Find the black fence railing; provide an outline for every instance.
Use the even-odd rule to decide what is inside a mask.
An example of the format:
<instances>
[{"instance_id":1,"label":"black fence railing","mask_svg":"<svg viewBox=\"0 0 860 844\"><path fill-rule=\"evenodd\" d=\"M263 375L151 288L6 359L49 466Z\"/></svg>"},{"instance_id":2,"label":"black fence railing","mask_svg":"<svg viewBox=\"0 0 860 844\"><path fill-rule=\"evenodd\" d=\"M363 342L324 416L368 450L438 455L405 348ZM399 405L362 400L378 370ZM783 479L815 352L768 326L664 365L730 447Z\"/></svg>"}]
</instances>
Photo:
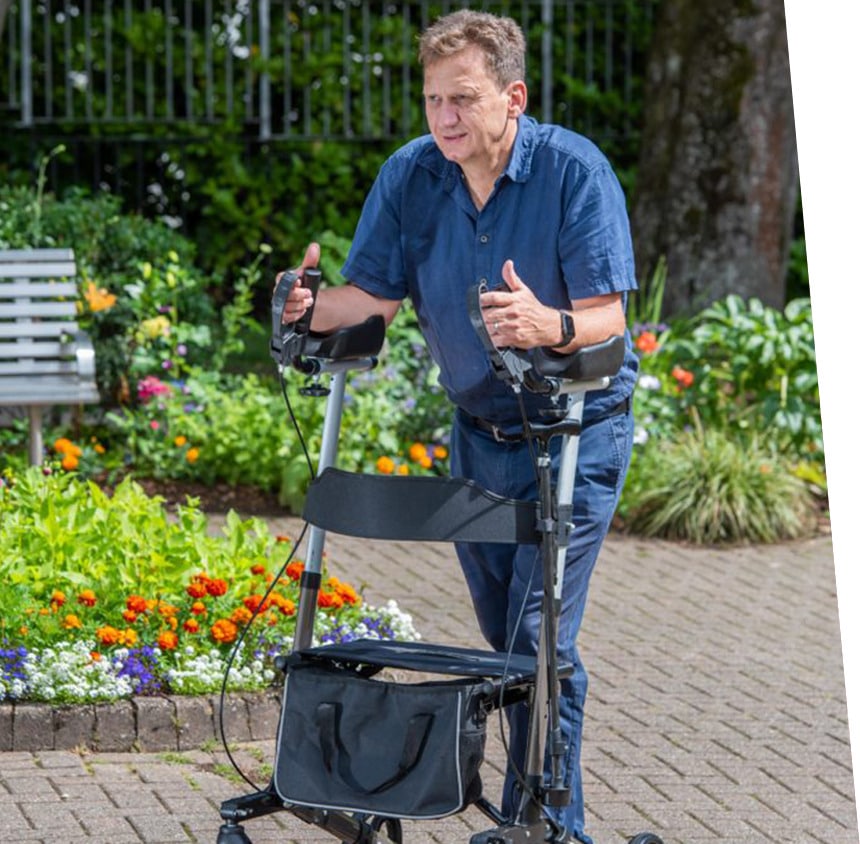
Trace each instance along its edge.
<instances>
[{"instance_id":1,"label":"black fence railing","mask_svg":"<svg viewBox=\"0 0 860 844\"><path fill-rule=\"evenodd\" d=\"M587 134L628 131L656 0L522 0L518 2L451 3L414 0L396 3L347 0L18 0L8 7L0 53L0 108L9 122L22 129L42 127L74 131L86 126L146 133L149 129L228 123L261 139L400 138L422 132L420 77L414 50L417 34L438 14L468 5L517 18L528 37L532 111L545 119L574 125Z\"/></svg>"}]
</instances>

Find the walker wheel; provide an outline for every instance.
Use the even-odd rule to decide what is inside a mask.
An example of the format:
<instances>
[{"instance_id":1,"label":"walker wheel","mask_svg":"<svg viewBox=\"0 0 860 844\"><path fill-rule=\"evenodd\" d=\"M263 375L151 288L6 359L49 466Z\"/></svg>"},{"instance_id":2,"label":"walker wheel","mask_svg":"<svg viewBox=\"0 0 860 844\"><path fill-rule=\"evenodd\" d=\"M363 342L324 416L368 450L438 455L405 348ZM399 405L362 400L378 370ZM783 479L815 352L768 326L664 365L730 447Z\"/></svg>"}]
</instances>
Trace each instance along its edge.
<instances>
[{"instance_id":1,"label":"walker wheel","mask_svg":"<svg viewBox=\"0 0 860 844\"><path fill-rule=\"evenodd\" d=\"M392 844L402 844L403 840L402 835L402 826L400 820L396 818L384 817L375 817L370 820L370 827L375 831L382 831Z\"/></svg>"},{"instance_id":2,"label":"walker wheel","mask_svg":"<svg viewBox=\"0 0 860 844\"><path fill-rule=\"evenodd\" d=\"M628 840L628 844L663 844L662 839L651 833L641 833Z\"/></svg>"}]
</instances>

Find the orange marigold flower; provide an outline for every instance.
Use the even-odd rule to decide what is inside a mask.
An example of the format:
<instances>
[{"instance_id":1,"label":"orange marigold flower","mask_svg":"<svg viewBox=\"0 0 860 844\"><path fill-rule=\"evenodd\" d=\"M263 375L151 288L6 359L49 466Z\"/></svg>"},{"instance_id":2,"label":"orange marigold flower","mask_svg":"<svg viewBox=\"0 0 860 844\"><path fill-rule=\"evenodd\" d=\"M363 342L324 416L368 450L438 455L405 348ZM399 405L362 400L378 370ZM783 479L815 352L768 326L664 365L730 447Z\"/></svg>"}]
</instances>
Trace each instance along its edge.
<instances>
[{"instance_id":1,"label":"orange marigold flower","mask_svg":"<svg viewBox=\"0 0 860 844\"><path fill-rule=\"evenodd\" d=\"M185 456L186 461L193 464L198 460L200 453L198 447L193 447L188 449Z\"/></svg>"},{"instance_id":2,"label":"orange marigold flower","mask_svg":"<svg viewBox=\"0 0 860 844\"><path fill-rule=\"evenodd\" d=\"M206 589L209 595L213 597L217 597L225 595L229 586L226 581L222 579L209 579L206 584Z\"/></svg>"},{"instance_id":3,"label":"orange marigold flower","mask_svg":"<svg viewBox=\"0 0 860 844\"><path fill-rule=\"evenodd\" d=\"M216 642L228 644L234 641L238 632L236 625L230 619L219 619L211 626L210 634Z\"/></svg>"},{"instance_id":4,"label":"orange marigold flower","mask_svg":"<svg viewBox=\"0 0 860 844\"><path fill-rule=\"evenodd\" d=\"M250 567L251 573L258 575L264 574L266 570L264 566L260 564L256 564Z\"/></svg>"},{"instance_id":5,"label":"orange marigold flower","mask_svg":"<svg viewBox=\"0 0 860 844\"><path fill-rule=\"evenodd\" d=\"M199 581L194 581L187 586L186 589L187 594L191 597L197 599L204 597L207 593L207 588L205 584Z\"/></svg>"},{"instance_id":6,"label":"orange marigold flower","mask_svg":"<svg viewBox=\"0 0 860 844\"><path fill-rule=\"evenodd\" d=\"M304 570L304 563L299 561L294 561L289 564L286 569L285 572L290 579L294 581L299 581Z\"/></svg>"},{"instance_id":7,"label":"orange marigold flower","mask_svg":"<svg viewBox=\"0 0 860 844\"><path fill-rule=\"evenodd\" d=\"M101 443L97 443L92 447L97 454L102 455L106 453L106 449Z\"/></svg>"},{"instance_id":8,"label":"orange marigold flower","mask_svg":"<svg viewBox=\"0 0 860 844\"><path fill-rule=\"evenodd\" d=\"M159 614L164 618L173 618L179 611L177 607L164 601L160 601L157 606Z\"/></svg>"},{"instance_id":9,"label":"orange marigold flower","mask_svg":"<svg viewBox=\"0 0 860 844\"><path fill-rule=\"evenodd\" d=\"M694 382L694 377L693 373L677 365L672 370L671 375L675 378L677 383L680 388L689 388Z\"/></svg>"},{"instance_id":10,"label":"orange marigold flower","mask_svg":"<svg viewBox=\"0 0 860 844\"><path fill-rule=\"evenodd\" d=\"M130 628L127 628L119 633L119 643L123 645L130 646L137 644L138 638L136 631Z\"/></svg>"},{"instance_id":11,"label":"orange marigold flower","mask_svg":"<svg viewBox=\"0 0 860 844\"><path fill-rule=\"evenodd\" d=\"M180 447L184 446L187 442L187 438L183 435L177 435L173 441L175 446Z\"/></svg>"},{"instance_id":12,"label":"orange marigold flower","mask_svg":"<svg viewBox=\"0 0 860 844\"><path fill-rule=\"evenodd\" d=\"M426 453L418 462L421 467L427 469L432 468L432 458Z\"/></svg>"},{"instance_id":13,"label":"orange marigold flower","mask_svg":"<svg viewBox=\"0 0 860 844\"><path fill-rule=\"evenodd\" d=\"M319 593L317 603L320 608L327 608L338 609L342 607L344 602L343 598L338 593L322 590Z\"/></svg>"},{"instance_id":14,"label":"orange marigold flower","mask_svg":"<svg viewBox=\"0 0 860 844\"><path fill-rule=\"evenodd\" d=\"M353 605L360 603L360 597L354 588L350 585L339 581L335 589L335 590L343 599L346 603Z\"/></svg>"},{"instance_id":15,"label":"orange marigold flower","mask_svg":"<svg viewBox=\"0 0 860 844\"><path fill-rule=\"evenodd\" d=\"M51 595L50 602L52 608L56 609L64 605L66 601L66 597L64 593L59 590L53 590Z\"/></svg>"},{"instance_id":16,"label":"orange marigold flower","mask_svg":"<svg viewBox=\"0 0 860 844\"><path fill-rule=\"evenodd\" d=\"M448 451L446 447L441 445L436 445L433 450L433 457L438 460L445 460L448 456Z\"/></svg>"},{"instance_id":17,"label":"orange marigold flower","mask_svg":"<svg viewBox=\"0 0 860 844\"><path fill-rule=\"evenodd\" d=\"M96 629L96 636L101 645L110 646L117 644L120 640L121 634L119 630L111 626L107 625Z\"/></svg>"},{"instance_id":18,"label":"orange marigold flower","mask_svg":"<svg viewBox=\"0 0 860 844\"><path fill-rule=\"evenodd\" d=\"M62 623L63 628L69 630L82 628L82 623L76 614L67 614Z\"/></svg>"},{"instance_id":19,"label":"orange marigold flower","mask_svg":"<svg viewBox=\"0 0 860 844\"><path fill-rule=\"evenodd\" d=\"M422 444L417 442L412 444L409 450L409 457L414 462L420 462L423 458L427 456L427 448Z\"/></svg>"},{"instance_id":20,"label":"orange marigold flower","mask_svg":"<svg viewBox=\"0 0 860 844\"><path fill-rule=\"evenodd\" d=\"M62 437L55 440L53 444L53 447L55 451L62 454L71 453L75 446L68 438Z\"/></svg>"},{"instance_id":21,"label":"orange marigold flower","mask_svg":"<svg viewBox=\"0 0 860 844\"><path fill-rule=\"evenodd\" d=\"M407 475L410 473L408 465L402 464L397 467L397 475Z\"/></svg>"},{"instance_id":22,"label":"orange marigold flower","mask_svg":"<svg viewBox=\"0 0 860 844\"><path fill-rule=\"evenodd\" d=\"M131 595L127 598L126 605L127 609L139 614L145 613L147 610L147 604L146 599L138 595Z\"/></svg>"},{"instance_id":23,"label":"orange marigold flower","mask_svg":"<svg viewBox=\"0 0 860 844\"><path fill-rule=\"evenodd\" d=\"M245 625L252 619L252 612L242 605L241 607L236 608L230 617L231 621L238 625Z\"/></svg>"},{"instance_id":24,"label":"orange marigold flower","mask_svg":"<svg viewBox=\"0 0 860 844\"><path fill-rule=\"evenodd\" d=\"M394 471L395 465L393 460L387 456L381 456L376 462L376 468L379 473L384 474L392 474Z\"/></svg>"},{"instance_id":25,"label":"orange marigold flower","mask_svg":"<svg viewBox=\"0 0 860 844\"><path fill-rule=\"evenodd\" d=\"M177 634L174 632L169 630L162 633L158 636L157 641L158 646L163 650L173 650L178 646L179 640Z\"/></svg>"},{"instance_id":26,"label":"orange marigold flower","mask_svg":"<svg viewBox=\"0 0 860 844\"><path fill-rule=\"evenodd\" d=\"M77 598L77 602L82 605L91 607L94 606L97 600L95 593L90 589L83 589Z\"/></svg>"},{"instance_id":27,"label":"orange marigold flower","mask_svg":"<svg viewBox=\"0 0 860 844\"><path fill-rule=\"evenodd\" d=\"M256 611L265 612L271 605L268 599L264 601L261 595L255 594L251 594L243 599L243 603L246 608L253 613Z\"/></svg>"},{"instance_id":28,"label":"orange marigold flower","mask_svg":"<svg viewBox=\"0 0 860 844\"><path fill-rule=\"evenodd\" d=\"M72 471L77 468L79 464L79 460L75 455L71 454L66 454L61 461L61 465L64 470L68 471Z\"/></svg>"},{"instance_id":29,"label":"orange marigold flower","mask_svg":"<svg viewBox=\"0 0 860 844\"><path fill-rule=\"evenodd\" d=\"M200 601L195 601L191 607L191 612L196 615L202 615L206 613L206 606Z\"/></svg>"},{"instance_id":30,"label":"orange marigold flower","mask_svg":"<svg viewBox=\"0 0 860 844\"><path fill-rule=\"evenodd\" d=\"M138 615L134 610L127 609L122 612L122 616L124 620L128 623L133 623L138 619Z\"/></svg>"},{"instance_id":31,"label":"orange marigold flower","mask_svg":"<svg viewBox=\"0 0 860 844\"><path fill-rule=\"evenodd\" d=\"M101 660L102 659L102 655L97 651L91 651L90 656L93 662L97 662Z\"/></svg>"},{"instance_id":32,"label":"orange marigold flower","mask_svg":"<svg viewBox=\"0 0 860 844\"><path fill-rule=\"evenodd\" d=\"M650 331L643 331L635 341L635 345L636 349L644 354L649 354L657 350L659 346L656 335Z\"/></svg>"},{"instance_id":33,"label":"orange marigold flower","mask_svg":"<svg viewBox=\"0 0 860 844\"><path fill-rule=\"evenodd\" d=\"M183 628L186 632L191 633L195 633L199 632L200 626L198 621L194 618L188 618L183 624Z\"/></svg>"}]
</instances>

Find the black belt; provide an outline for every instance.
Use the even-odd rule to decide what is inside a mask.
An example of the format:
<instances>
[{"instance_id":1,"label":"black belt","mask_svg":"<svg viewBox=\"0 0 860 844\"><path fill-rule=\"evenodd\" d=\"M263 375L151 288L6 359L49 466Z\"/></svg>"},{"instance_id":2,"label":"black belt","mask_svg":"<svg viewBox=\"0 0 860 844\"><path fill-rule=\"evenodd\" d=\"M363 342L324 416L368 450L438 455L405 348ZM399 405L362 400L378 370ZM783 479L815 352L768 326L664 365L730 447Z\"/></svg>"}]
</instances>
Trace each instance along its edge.
<instances>
[{"instance_id":1,"label":"black belt","mask_svg":"<svg viewBox=\"0 0 860 844\"><path fill-rule=\"evenodd\" d=\"M477 428L491 434L497 442L522 442L527 438L523 432L506 432L493 423L478 417L469 416L471 423ZM617 415L626 414L631 408L631 397L627 396L616 405L605 412L583 423L583 428Z\"/></svg>"}]
</instances>

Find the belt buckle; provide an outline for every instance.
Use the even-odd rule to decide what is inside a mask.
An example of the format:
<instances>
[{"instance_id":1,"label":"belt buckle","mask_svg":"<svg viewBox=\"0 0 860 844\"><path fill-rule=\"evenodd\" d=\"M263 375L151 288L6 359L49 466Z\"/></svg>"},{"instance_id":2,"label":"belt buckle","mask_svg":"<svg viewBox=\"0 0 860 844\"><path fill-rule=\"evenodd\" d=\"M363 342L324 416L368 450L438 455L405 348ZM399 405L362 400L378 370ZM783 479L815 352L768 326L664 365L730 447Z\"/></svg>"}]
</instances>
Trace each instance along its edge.
<instances>
[{"instance_id":1,"label":"belt buckle","mask_svg":"<svg viewBox=\"0 0 860 844\"><path fill-rule=\"evenodd\" d=\"M508 441L507 437L504 433L497 425L491 424L491 432L495 441L498 443L503 443Z\"/></svg>"}]
</instances>

